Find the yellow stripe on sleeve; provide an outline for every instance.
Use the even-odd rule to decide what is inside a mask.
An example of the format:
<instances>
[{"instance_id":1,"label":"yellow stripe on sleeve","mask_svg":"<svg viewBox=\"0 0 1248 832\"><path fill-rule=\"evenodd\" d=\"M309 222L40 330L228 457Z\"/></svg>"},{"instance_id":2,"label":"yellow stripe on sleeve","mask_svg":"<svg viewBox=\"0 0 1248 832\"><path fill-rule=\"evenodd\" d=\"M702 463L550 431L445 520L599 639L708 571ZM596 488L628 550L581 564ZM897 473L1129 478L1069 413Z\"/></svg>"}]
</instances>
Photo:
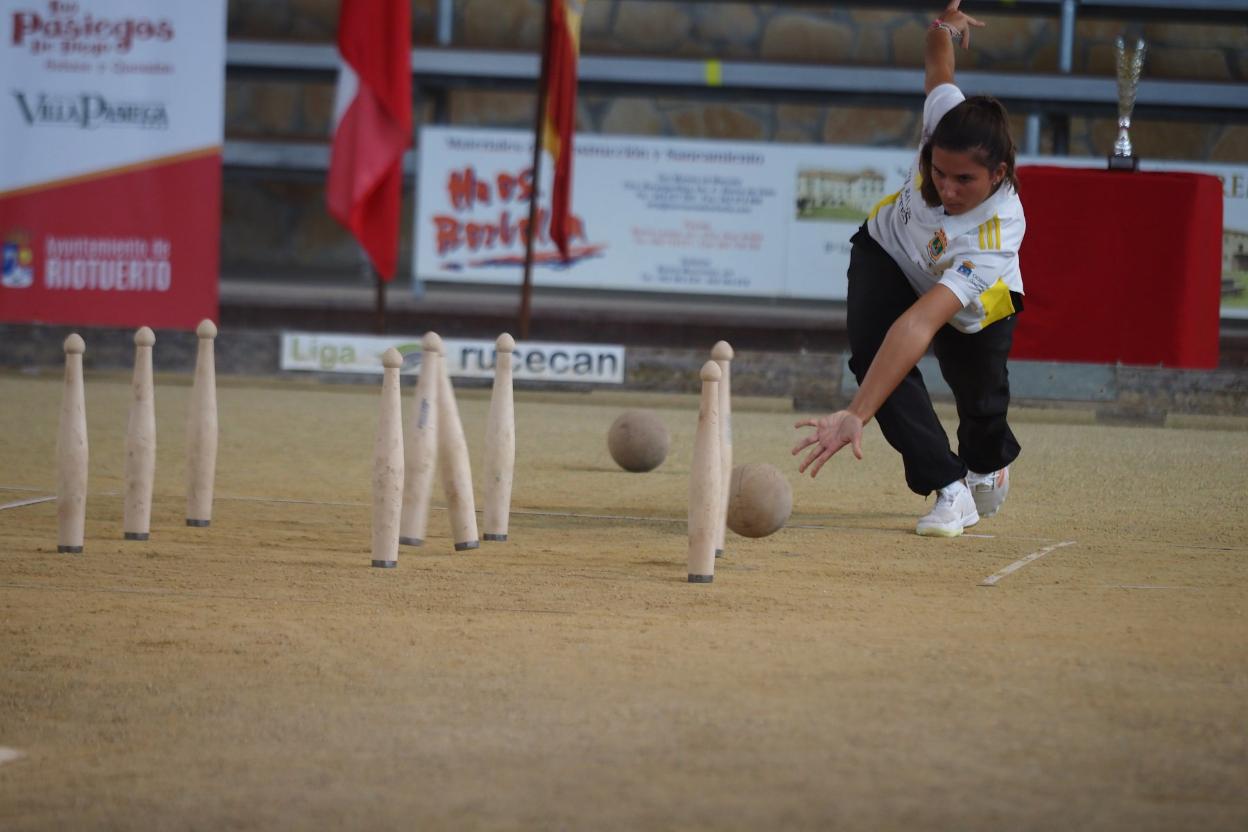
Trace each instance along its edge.
<instances>
[{"instance_id":1,"label":"yellow stripe on sleeve","mask_svg":"<svg viewBox=\"0 0 1248 832\"><path fill-rule=\"evenodd\" d=\"M899 191L885 197L874 205L869 214L868 219L874 219L878 213L884 206L892 204L899 199L900 191Z\"/></svg>"},{"instance_id":2,"label":"yellow stripe on sleeve","mask_svg":"<svg viewBox=\"0 0 1248 832\"><path fill-rule=\"evenodd\" d=\"M990 219L978 227L978 234L979 246L981 250L999 250L1002 246L1001 226L999 216L995 215Z\"/></svg>"}]
</instances>

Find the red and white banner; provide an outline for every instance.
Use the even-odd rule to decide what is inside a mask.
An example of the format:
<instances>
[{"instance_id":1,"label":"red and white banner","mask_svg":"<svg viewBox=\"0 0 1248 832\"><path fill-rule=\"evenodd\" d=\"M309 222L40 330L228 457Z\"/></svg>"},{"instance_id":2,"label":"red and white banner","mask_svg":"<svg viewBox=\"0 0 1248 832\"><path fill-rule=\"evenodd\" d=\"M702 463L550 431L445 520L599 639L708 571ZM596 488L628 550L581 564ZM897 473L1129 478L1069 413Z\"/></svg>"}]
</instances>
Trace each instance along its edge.
<instances>
[{"instance_id":1,"label":"red and white banner","mask_svg":"<svg viewBox=\"0 0 1248 832\"><path fill-rule=\"evenodd\" d=\"M381 278L392 281L397 267L403 153L411 144L412 123L410 6L408 0L344 0L339 16L338 45L343 64L337 89L331 161L327 184L327 206L330 214L355 236Z\"/></svg>"},{"instance_id":2,"label":"red and white banner","mask_svg":"<svg viewBox=\"0 0 1248 832\"><path fill-rule=\"evenodd\" d=\"M226 0L171 3L160 0L0 0L0 139L0 242L4 252L0 275L0 321L193 329L202 318L217 318Z\"/></svg>"}]
</instances>

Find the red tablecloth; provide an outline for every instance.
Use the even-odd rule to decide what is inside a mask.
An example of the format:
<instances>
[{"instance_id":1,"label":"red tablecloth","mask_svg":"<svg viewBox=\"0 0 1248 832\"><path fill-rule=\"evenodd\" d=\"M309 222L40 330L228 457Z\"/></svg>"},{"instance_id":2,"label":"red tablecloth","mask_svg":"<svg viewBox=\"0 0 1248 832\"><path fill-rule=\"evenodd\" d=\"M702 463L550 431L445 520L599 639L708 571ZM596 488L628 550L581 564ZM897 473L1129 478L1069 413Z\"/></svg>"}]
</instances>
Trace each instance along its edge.
<instances>
[{"instance_id":1,"label":"red tablecloth","mask_svg":"<svg viewBox=\"0 0 1248 832\"><path fill-rule=\"evenodd\" d=\"M1214 176L1188 173L1129 172L1026 165L1017 171L1028 225L1020 257L1026 295L1024 310L1019 317L1012 357L1026 359L1212 369L1218 362L1223 200L1221 184Z\"/></svg>"}]
</instances>

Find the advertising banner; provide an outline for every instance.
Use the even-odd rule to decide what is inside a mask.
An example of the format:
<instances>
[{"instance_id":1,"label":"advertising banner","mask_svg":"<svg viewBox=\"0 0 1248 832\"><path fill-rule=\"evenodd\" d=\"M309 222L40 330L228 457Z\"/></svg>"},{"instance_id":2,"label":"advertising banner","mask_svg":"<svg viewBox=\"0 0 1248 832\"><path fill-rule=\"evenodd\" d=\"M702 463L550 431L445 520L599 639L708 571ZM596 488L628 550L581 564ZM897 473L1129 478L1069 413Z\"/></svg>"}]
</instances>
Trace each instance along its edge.
<instances>
[{"instance_id":1,"label":"advertising banner","mask_svg":"<svg viewBox=\"0 0 1248 832\"><path fill-rule=\"evenodd\" d=\"M534 280L536 286L844 301L850 239L876 202L899 188L917 150L577 135L573 183L571 260L561 262L546 232L547 206L538 214ZM427 127L422 129L415 230L414 277L424 280L518 285L521 281L531 185L532 134L520 131ZM1221 177L1225 187L1223 314L1248 316L1248 167L1145 160L1143 169L1205 172ZM1104 168L1104 159L1057 157L1020 157L1018 163Z\"/></svg>"},{"instance_id":2,"label":"advertising banner","mask_svg":"<svg viewBox=\"0 0 1248 832\"><path fill-rule=\"evenodd\" d=\"M329 333L283 333L280 369L299 371L382 374L381 356L391 346L404 356L403 375L420 374L421 338L417 336L366 336ZM528 341L517 343L512 355L513 379L577 383L623 384L625 348L618 345L553 343ZM493 379L497 358L495 340L443 339L445 363L451 377Z\"/></svg>"},{"instance_id":3,"label":"advertising banner","mask_svg":"<svg viewBox=\"0 0 1248 832\"><path fill-rule=\"evenodd\" d=\"M225 0L171 3L160 0L0 0L0 148L0 245L4 246L0 281L0 320L191 329L203 318L217 318L225 24Z\"/></svg>"},{"instance_id":4,"label":"advertising banner","mask_svg":"<svg viewBox=\"0 0 1248 832\"><path fill-rule=\"evenodd\" d=\"M751 143L702 142L578 135L575 144L570 263L560 261L546 232L548 213L544 206L538 222L535 285L699 294L843 299L848 241L875 201L899 187L913 153L906 151ZM532 136L523 132L425 127L421 132L415 267L419 279L520 284L531 182Z\"/></svg>"}]
</instances>

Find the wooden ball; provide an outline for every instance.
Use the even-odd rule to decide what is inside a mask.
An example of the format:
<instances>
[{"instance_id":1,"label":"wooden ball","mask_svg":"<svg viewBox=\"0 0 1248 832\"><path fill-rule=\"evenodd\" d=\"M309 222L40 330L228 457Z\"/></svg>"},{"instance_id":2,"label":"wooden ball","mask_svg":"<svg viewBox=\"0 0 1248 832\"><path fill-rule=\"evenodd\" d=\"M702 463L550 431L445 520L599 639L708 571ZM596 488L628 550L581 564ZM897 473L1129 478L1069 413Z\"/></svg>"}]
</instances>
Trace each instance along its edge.
<instances>
[{"instance_id":1,"label":"wooden ball","mask_svg":"<svg viewBox=\"0 0 1248 832\"><path fill-rule=\"evenodd\" d=\"M631 472L645 472L655 469L664 462L670 446L670 438L666 426L652 410L629 410L621 414L610 427L607 439L609 454L620 467Z\"/></svg>"},{"instance_id":2,"label":"wooden ball","mask_svg":"<svg viewBox=\"0 0 1248 832\"><path fill-rule=\"evenodd\" d=\"M776 467L765 463L751 463L734 467L730 481L727 516L727 525L733 532L744 537L757 538L769 535L781 528L789 519L792 508L792 491L789 482Z\"/></svg>"}]
</instances>

